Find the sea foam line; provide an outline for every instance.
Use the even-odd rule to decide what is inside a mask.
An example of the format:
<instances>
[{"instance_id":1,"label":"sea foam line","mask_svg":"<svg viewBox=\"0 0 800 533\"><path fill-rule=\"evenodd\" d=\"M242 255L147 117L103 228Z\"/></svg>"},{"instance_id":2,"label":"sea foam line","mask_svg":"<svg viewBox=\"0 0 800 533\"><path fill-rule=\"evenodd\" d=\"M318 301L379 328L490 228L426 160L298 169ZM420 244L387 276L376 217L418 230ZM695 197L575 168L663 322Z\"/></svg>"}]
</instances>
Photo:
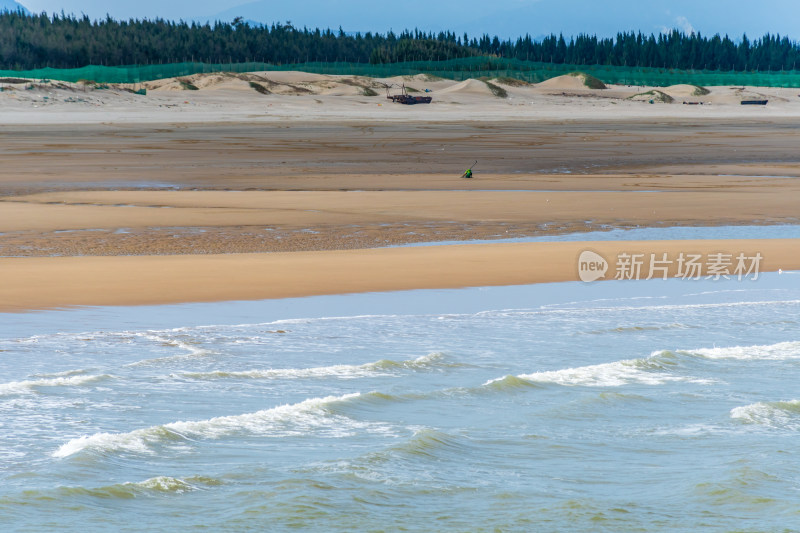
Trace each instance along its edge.
<instances>
[{"instance_id":1,"label":"sea foam line","mask_svg":"<svg viewBox=\"0 0 800 533\"><path fill-rule=\"evenodd\" d=\"M678 310L705 309L712 309L734 307L785 305L783 304L795 305L800 304L800 300L794 299L792 300L772 300L750 301L709 303L687 304L673 304L638 306L617 306L595 307L548 307L542 310L546 312L562 313L585 312L595 313L599 311L653 311L662 310L669 311ZM552 304L555 305L568 305L586 303L579 301L562 304ZM528 312L535 313L539 312L535 310Z\"/></svg>"},{"instance_id":2,"label":"sea foam line","mask_svg":"<svg viewBox=\"0 0 800 533\"><path fill-rule=\"evenodd\" d=\"M137 482L127 482L103 487L98 489L72 488L62 489L68 494L84 494L101 498L117 498L124 499L135 498L139 496L156 496L166 494L181 494L194 491L205 490L209 487L223 484L222 482L213 478L194 476L184 479L167 476L158 476Z\"/></svg>"},{"instance_id":3,"label":"sea foam line","mask_svg":"<svg viewBox=\"0 0 800 533\"><path fill-rule=\"evenodd\" d=\"M31 392L40 387L75 387L85 385L90 383L112 378L114 376L105 375L81 375L66 377L59 377L47 379L40 379L11 382L0 384L0 396L18 394Z\"/></svg>"},{"instance_id":4,"label":"sea foam line","mask_svg":"<svg viewBox=\"0 0 800 533\"><path fill-rule=\"evenodd\" d=\"M187 351L189 355L204 355L210 352L205 349L190 345L177 339L150 334L142 334L141 336L146 339L161 343L162 344L176 347Z\"/></svg>"},{"instance_id":5,"label":"sea foam line","mask_svg":"<svg viewBox=\"0 0 800 533\"><path fill-rule=\"evenodd\" d=\"M388 360L382 360L361 365L334 365L321 367L276 369L260 370L235 371L187 372L179 374L180 377L202 380L219 379L286 379L325 378L332 377L344 379L354 379L364 377L370 377L391 375L393 371L403 370L422 371L445 367L453 367L462 366L455 363L446 364L444 354L436 352L411 360L398 361Z\"/></svg>"},{"instance_id":6,"label":"sea foam line","mask_svg":"<svg viewBox=\"0 0 800 533\"><path fill-rule=\"evenodd\" d=\"M738 420L744 423L764 426L773 428L797 430L800 429L800 400L789 400L791 401L759 402L752 404L733 408L730 412L731 418Z\"/></svg>"},{"instance_id":7,"label":"sea foam line","mask_svg":"<svg viewBox=\"0 0 800 533\"><path fill-rule=\"evenodd\" d=\"M683 351L680 353L685 353L693 355L698 355L710 359L764 360L779 360L800 359L800 341L790 341L767 345L761 345L743 346L704 348Z\"/></svg>"},{"instance_id":8,"label":"sea foam line","mask_svg":"<svg viewBox=\"0 0 800 533\"><path fill-rule=\"evenodd\" d=\"M330 408L338 402L343 402L359 397L360 393L342 395L308 399L300 403L284 405L256 412L197 421L181 421L145 428L123 433L97 433L73 439L59 447L51 456L58 458L64 458L86 450L101 452L127 451L137 453L153 453L152 447L156 445L193 439L218 439L226 436L244 433L278 436L304 435L310 430L321 428L329 429L332 436L347 436L351 430L367 427L368 423L360 423L347 417L333 413Z\"/></svg>"},{"instance_id":9,"label":"sea foam line","mask_svg":"<svg viewBox=\"0 0 800 533\"><path fill-rule=\"evenodd\" d=\"M514 378L536 383L548 383L569 386L616 387L632 384L659 385L671 382L712 383L712 380L701 379L688 376L680 376L670 373L670 368L677 365L675 354L667 351L658 351L645 358L616 361L615 362L519 375ZM508 376L487 381L484 385L488 386L508 380Z\"/></svg>"},{"instance_id":10,"label":"sea foam line","mask_svg":"<svg viewBox=\"0 0 800 533\"><path fill-rule=\"evenodd\" d=\"M128 367L147 366L161 363L206 356L213 355L213 351L186 343L176 339L154 335L148 331L148 333L134 334L134 336L138 336L161 344L175 347L186 351L187 353L137 361L124 366Z\"/></svg>"},{"instance_id":11,"label":"sea foam line","mask_svg":"<svg viewBox=\"0 0 800 533\"><path fill-rule=\"evenodd\" d=\"M197 491L205 491L224 484L222 480L210 477L195 475L183 478L167 476L158 476L136 482L126 482L94 488L79 486L61 486L54 489L26 490L22 498L15 499L14 503L21 504L32 499L47 501L68 499L78 497L91 497L103 500L117 499L126 500L142 497L149 497L154 498L187 493ZM7 499L6 503L13 500Z\"/></svg>"},{"instance_id":12,"label":"sea foam line","mask_svg":"<svg viewBox=\"0 0 800 533\"><path fill-rule=\"evenodd\" d=\"M146 338L188 350L190 355L203 355L211 353L204 349L195 347L177 340L159 336L163 334L196 332L215 329L232 330L300 323L310 323L318 321L394 318L415 318L442 316L438 313L432 314L381 315L383 314L284 319L261 323L245 324L215 324L179 327L160 330L107 332L103 331L72 333L61 332L47 335L35 335L24 338L0 338L0 342L35 343L48 338L92 340L107 338ZM686 310L691 309L708 309L745 306L800 305L800 299L784 300L771 300L686 304L673 304L642 306L569 307L569 305L590 303L611 300L664 299L660 297L645 297L602 299L587 301L576 301L542 306L538 308L488 310L475 313L448 313L449 317L485 317L515 315L535 315L585 313L594 313L600 311ZM800 274L800 271L783 273ZM733 292L731 291L712 291L716 292Z\"/></svg>"}]
</instances>

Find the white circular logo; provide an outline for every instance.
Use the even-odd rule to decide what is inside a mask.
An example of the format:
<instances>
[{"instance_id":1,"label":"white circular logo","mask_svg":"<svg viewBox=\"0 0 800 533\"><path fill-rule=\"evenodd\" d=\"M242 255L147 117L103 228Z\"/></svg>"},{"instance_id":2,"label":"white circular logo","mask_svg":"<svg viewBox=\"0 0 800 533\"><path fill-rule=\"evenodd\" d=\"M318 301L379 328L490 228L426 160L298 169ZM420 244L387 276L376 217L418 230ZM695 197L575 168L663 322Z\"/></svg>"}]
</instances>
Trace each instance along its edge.
<instances>
[{"instance_id":1,"label":"white circular logo","mask_svg":"<svg viewBox=\"0 0 800 533\"><path fill-rule=\"evenodd\" d=\"M578 261L578 271L581 281L586 282L590 282L595 281L604 277L608 269L608 262L601 255L589 250L585 250L580 255Z\"/></svg>"}]
</instances>

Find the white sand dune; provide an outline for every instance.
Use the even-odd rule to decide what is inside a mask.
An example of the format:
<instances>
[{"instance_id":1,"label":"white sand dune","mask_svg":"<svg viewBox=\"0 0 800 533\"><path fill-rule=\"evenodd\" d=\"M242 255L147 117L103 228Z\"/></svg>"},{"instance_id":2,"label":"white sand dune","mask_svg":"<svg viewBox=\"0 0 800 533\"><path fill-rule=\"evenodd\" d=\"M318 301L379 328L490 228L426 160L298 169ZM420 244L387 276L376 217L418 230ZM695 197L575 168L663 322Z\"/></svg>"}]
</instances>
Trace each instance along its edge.
<instances>
[{"instance_id":1,"label":"white sand dune","mask_svg":"<svg viewBox=\"0 0 800 533\"><path fill-rule=\"evenodd\" d=\"M0 102L5 124L115 122L155 122L178 119L183 122L227 121L237 118L270 121L291 117L312 120L371 120L378 111L382 120L449 120L462 115L465 105L470 106L470 116L477 120L577 119L637 115L672 117L690 115L728 117L775 117L800 116L800 100L797 88L770 88L725 86L709 87L707 95L695 96L696 86L686 84L664 87L609 85L604 89L591 89L585 85L585 74L578 73L556 77L537 84L505 83L495 78L489 82L504 87L508 98L497 98L483 80L473 79L458 82L424 74L373 79L361 76L327 75L287 71L261 71L246 73L204 73L132 84L86 84L32 80L27 84L1 83ZM386 102L386 85L392 85L391 94L398 94L403 84L413 94L425 94L433 97L433 106L403 106ZM769 100L769 106L740 106L741 100ZM670 102L677 105L647 105L650 99ZM701 106L678 106L685 102L705 104ZM147 95L133 94L144 87Z\"/></svg>"},{"instance_id":2,"label":"white sand dune","mask_svg":"<svg viewBox=\"0 0 800 533\"><path fill-rule=\"evenodd\" d=\"M536 85L537 88L545 89L557 91L592 90L585 85L585 80L584 76L567 74L567 75L558 76L544 81Z\"/></svg>"},{"instance_id":3,"label":"white sand dune","mask_svg":"<svg viewBox=\"0 0 800 533\"><path fill-rule=\"evenodd\" d=\"M490 89L483 81L472 79L468 79L444 89L437 91L440 94L459 94L482 95L493 97L492 91Z\"/></svg>"},{"instance_id":4,"label":"white sand dune","mask_svg":"<svg viewBox=\"0 0 800 533\"><path fill-rule=\"evenodd\" d=\"M708 96L706 92L710 90L695 85L685 84L679 84L663 88L663 92L676 99L683 98L687 98L700 99Z\"/></svg>"},{"instance_id":5,"label":"white sand dune","mask_svg":"<svg viewBox=\"0 0 800 533\"><path fill-rule=\"evenodd\" d=\"M317 82L324 82L329 80L332 78L326 75L296 71L263 71L253 73L262 76L267 77L278 83L287 83L291 84Z\"/></svg>"},{"instance_id":6,"label":"white sand dune","mask_svg":"<svg viewBox=\"0 0 800 533\"><path fill-rule=\"evenodd\" d=\"M629 97L629 100L634 101L641 101L663 103L674 103L675 99L674 97L662 90L658 89L651 89L651 90L636 94Z\"/></svg>"},{"instance_id":7,"label":"white sand dune","mask_svg":"<svg viewBox=\"0 0 800 533\"><path fill-rule=\"evenodd\" d=\"M194 90L192 87L199 91L236 91L298 96L303 95L354 96L364 95L365 89L370 88L375 91L382 90L385 85L371 78L352 76L329 76L296 72L256 72L252 73L217 73L201 74L146 82L143 86L152 91L175 91Z\"/></svg>"}]
</instances>

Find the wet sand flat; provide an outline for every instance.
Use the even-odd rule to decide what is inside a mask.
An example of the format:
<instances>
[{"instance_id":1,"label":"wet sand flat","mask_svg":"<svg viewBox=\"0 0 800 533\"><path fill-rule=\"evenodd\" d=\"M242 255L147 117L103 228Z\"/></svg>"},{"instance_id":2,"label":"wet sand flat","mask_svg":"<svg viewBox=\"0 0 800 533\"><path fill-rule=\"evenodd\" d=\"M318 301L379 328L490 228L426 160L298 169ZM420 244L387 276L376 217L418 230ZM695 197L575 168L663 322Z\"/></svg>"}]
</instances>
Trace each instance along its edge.
<instances>
[{"instance_id":1,"label":"wet sand flat","mask_svg":"<svg viewBox=\"0 0 800 533\"><path fill-rule=\"evenodd\" d=\"M63 306L266 298L329 293L575 280L576 244L529 244L510 252L502 244L471 247L433 247L417 250L371 249L404 243L531 236L620 227L796 224L800 217L800 167L795 150L800 134L795 117L745 121L735 118L646 119L629 112L616 119L519 121L506 116L496 120L424 122L361 120L315 123L300 119L275 123L179 123L153 112L154 124L114 122L77 125L31 125L0 128L2 167L0 183L0 265L8 282L0 299L3 310ZM792 268L800 254L796 240L765 241L765 268ZM474 180L459 179L458 175L477 158ZM699 248L711 252L719 245L709 240ZM644 246L647 250L664 247L661 242Z\"/></svg>"},{"instance_id":2,"label":"wet sand flat","mask_svg":"<svg viewBox=\"0 0 800 533\"><path fill-rule=\"evenodd\" d=\"M65 255L148 255L157 254L263 252L359 248L429 241L548 235L616 227L641 227L797 223L800 180L749 180L717 178L714 188L705 179L652 179L647 190L630 190L615 179L596 175L590 179L610 189L595 191L262 191L231 192L207 191L71 191L7 197L0 202L0 256Z\"/></svg>"},{"instance_id":3,"label":"wet sand flat","mask_svg":"<svg viewBox=\"0 0 800 533\"><path fill-rule=\"evenodd\" d=\"M278 124L188 124L168 122L148 125L119 123L76 125L0 126L0 154L3 160L0 187L4 194L22 194L49 190L139 188L183 188L253 190L333 190L524 189L561 188L560 177L575 175L618 175L640 178L651 176L714 174L800 176L796 147L800 141L800 119L743 120L713 119L658 120L654 123L634 116L629 119L522 123L499 119L495 122L431 122L419 124L350 121L335 125L288 121ZM476 181L453 180L477 159ZM597 188L591 180L564 181L566 188Z\"/></svg>"}]
</instances>

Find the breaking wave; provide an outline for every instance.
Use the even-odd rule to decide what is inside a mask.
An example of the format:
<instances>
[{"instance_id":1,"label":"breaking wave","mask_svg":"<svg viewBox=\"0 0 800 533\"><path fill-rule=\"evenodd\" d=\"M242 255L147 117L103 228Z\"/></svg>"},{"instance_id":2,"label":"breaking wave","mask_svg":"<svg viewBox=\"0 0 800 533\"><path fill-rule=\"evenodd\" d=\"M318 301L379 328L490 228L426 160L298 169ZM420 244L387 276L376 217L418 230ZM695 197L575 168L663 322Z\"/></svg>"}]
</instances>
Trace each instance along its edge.
<instances>
[{"instance_id":1,"label":"breaking wave","mask_svg":"<svg viewBox=\"0 0 800 533\"><path fill-rule=\"evenodd\" d=\"M793 342L783 342L770 345L763 345L705 348L692 350L684 352L689 354L701 356L710 359L728 359L751 360L777 360L800 359L800 342L795 341Z\"/></svg>"},{"instance_id":2,"label":"breaking wave","mask_svg":"<svg viewBox=\"0 0 800 533\"><path fill-rule=\"evenodd\" d=\"M198 476L194 476L183 479L166 476L159 476L139 482L128 482L92 489L81 487L61 487L58 492L65 496L88 496L103 499L131 499L141 497L155 497L167 495L180 494L201 490L206 490L210 487L222 485L221 481L213 478Z\"/></svg>"},{"instance_id":3,"label":"breaking wave","mask_svg":"<svg viewBox=\"0 0 800 533\"><path fill-rule=\"evenodd\" d=\"M103 374L105 375L77 375L37 379L11 382L0 384L0 396L29 393L39 388L52 387L76 387L103 380L112 378L112 376Z\"/></svg>"},{"instance_id":4,"label":"breaking wave","mask_svg":"<svg viewBox=\"0 0 800 533\"><path fill-rule=\"evenodd\" d=\"M508 375L503 377L488 381L481 388L499 392L519 390L520 389L525 389L536 388L537 384L532 381L518 376Z\"/></svg>"},{"instance_id":5,"label":"breaking wave","mask_svg":"<svg viewBox=\"0 0 800 533\"><path fill-rule=\"evenodd\" d=\"M184 353L139 361L125 365L129 367L148 366L156 364L167 363L179 360L190 359L196 357L204 357L215 354L215 352L195 345L190 342L185 342L175 338L164 337L150 333L134 334L134 335L157 343L163 346L175 347L184 351Z\"/></svg>"},{"instance_id":6,"label":"breaking wave","mask_svg":"<svg viewBox=\"0 0 800 533\"><path fill-rule=\"evenodd\" d=\"M332 409L336 404L360 397L360 393L309 399L299 403L284 405L248 414L218 417L197 421L180 421L136 430L124 433L98 433L73 439L59 447L51 456L58 458L64 458L85 451L104 453L113 452L154 453L153 448L158 445L183 444L190 440L215 439L244 433L280 437L304 435L313 430L324 431L331 437L344 437L359 429L368 429L370 423L357 421L345 416L334 413Z\"/></svg>"},{"instance_id":7,"label":"breaking wave","mask_svg":"<svg viewBox=\"0 0 800 533\"><path fill-rule=\"evenodd\" d=\"M800 429L800 400L789 400L791 401L759 402L745 406L737 407L731 410L730 414L731 418L735 419L748 424L754 424L773 428L797 430Z\"/></svg>"},{"instance_id":8,"label":"breaking wave","mask_svg":"<svg viewBox=\"0 0 800 533\"><path fill-rule=\"evenodd\" d=\"M180 374L181 377L200 380L223 379L286 379L329 378L352 379L385 375L390 375L394 372L403 370L420 371L430 371L438 368L459 367L464 365L446 362L444 354L437 352L411 360L401 361L385 360L359 365L337 365L299 369L295 368L239 371L190 372Z\"/></svg>"},{"instance_id":9,"label":"breaking wave","mask_svg":"<svg viewBox=\"0 0 800 533\"><path fill-rule=\"evenodd\" d=\"M660 385L669 382L677 382L708 383L712 381L688 376L677 375L674 371L678 366L678 358L675 353L668 351L658 351L645 358L640 358L588 366L540 372L515 376L520 379L536 383L547 383L568 386L616 387L631 384ZM507 381L508 377L488 381L484 386L491 386L500 381Z\"/></svg>"}]
</instances>

